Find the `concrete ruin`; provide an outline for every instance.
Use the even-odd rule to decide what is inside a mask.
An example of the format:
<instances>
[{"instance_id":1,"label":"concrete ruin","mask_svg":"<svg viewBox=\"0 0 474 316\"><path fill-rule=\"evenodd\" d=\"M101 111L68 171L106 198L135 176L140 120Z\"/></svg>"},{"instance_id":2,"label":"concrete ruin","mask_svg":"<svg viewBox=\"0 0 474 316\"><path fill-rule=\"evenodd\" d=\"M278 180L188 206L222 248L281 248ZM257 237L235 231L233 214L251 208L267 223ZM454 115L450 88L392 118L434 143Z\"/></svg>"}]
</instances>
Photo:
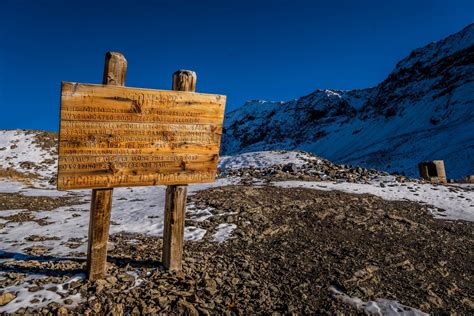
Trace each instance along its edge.
<instances>
[{"instance_id":1,"label":"concrete ruin","mask_svg":"<svg viewBox=\"0 0 474 316\"><path fill-rule=\"evenodd\" d=\"M419 163L418 167L419 169L420 177L433 183L447 183L446 173L443 160L434 160L432 161Z\"/></svg>"}]
</instances>

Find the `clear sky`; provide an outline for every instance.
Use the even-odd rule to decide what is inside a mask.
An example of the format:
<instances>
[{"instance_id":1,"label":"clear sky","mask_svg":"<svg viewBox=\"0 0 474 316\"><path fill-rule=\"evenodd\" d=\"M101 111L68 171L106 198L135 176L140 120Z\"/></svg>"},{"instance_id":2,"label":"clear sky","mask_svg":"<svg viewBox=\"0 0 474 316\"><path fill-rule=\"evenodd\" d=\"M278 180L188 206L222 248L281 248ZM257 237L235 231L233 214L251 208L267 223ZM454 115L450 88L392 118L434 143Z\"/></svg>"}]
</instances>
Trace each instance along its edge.
<instances>
[{"instance_id":1,"label":"clear sky","mask_svg":"<svg viewBox=\"0 0 474 316\"><path fill-rule=\"evenodd\" d=\"M349 89L374 86L385 78L399 60L409 54L411 50L456 32L474 21L474 0L466 0L330 1L269 0L265 1L171 1L131 1L90 1L0 0L0 102L2 109L0 116L0 129L24 128L58 130L60 81L69 81L101 84L105 51L112 50L123 52L128 60L127 86L163 89L170 89L172 73L178 69L192 69L198 74L197 92L225 94L228 98L227 110L234 109L250 99L289 100L309 93L318 88Z\"/></svg>"}]
</instances>

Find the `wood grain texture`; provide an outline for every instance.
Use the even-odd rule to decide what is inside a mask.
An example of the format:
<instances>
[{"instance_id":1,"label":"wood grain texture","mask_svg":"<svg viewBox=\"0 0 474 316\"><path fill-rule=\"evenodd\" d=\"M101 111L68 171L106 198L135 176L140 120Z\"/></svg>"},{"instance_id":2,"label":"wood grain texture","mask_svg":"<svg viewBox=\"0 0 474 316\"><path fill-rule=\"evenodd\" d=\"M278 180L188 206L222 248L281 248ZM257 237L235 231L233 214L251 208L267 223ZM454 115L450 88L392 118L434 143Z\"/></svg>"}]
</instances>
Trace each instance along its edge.
<instances>
[{"instance_id":1,"label":"wood grain texture","mask_svg":"<svg viewBox=\"0 0 474 316\"><path fill-rule=\"evenodd\" d=\"M169 91L122 87L115 85L98 85L63 82L61 94L61 115L58 178L58 189L109 188L123 186L200 183L214 181L218 158L226 98L220 95L204 94L185 91ZM196 77L192 71L174 75L176 88L180 87L185 90L196 88ZM125 75L115 74L107 68L103 76L116 84L118 78L125 79ZM117 57L112 64L116 71L126 69L126 66L121 67Z\"/></svg>"},{"instance_id":2,"label":"wood grain texture","mask_svg":"<svg viewBox=\"0 0 474 316\"><path fill-rule=\"evenodd\" d=\"M184 185L171 185L167 187L165 202L165 213L163 239L163 248L162 259L164 267L169 270L178 271L182 269L182 261L184 241L184 234L187 187ZM195 72L187 70L180 70L173 73L172 86L173 90L195 92L197 78Z\"/></svg>"},{"instance_id":3,"label":"wood grain texture","mask_svg":"<svg viewBox=\"0 0 474 316\"><path fill-rule=\"evenodd\" d=\"M162 261L165 268L169 270L179 271L182 267L182 260L184 240L184 235L185 213L186 206L187 186L185 185L172 185L166 187L165 212L163 238L163 248Z\"/></svg>"},{"instance_id":4,"label":"wood grain texture","mask_svg":"<svg viewBox=\"0 0 474 316\"><path fill-rule=\"evenodd\" d=\"M116 52L107 52L105 56L104 70L103 77L103 84L112 85L123 86L125 85L125 81L127 69L127 61L122 53Z\"/></svg>"},{"instance_id":5,"label":"wood grain texture","mask_svg":"<svg viewBox=\"0 0 474 316\"><path fill-rule=\"evenodd\" d=\"M172 83L172 90L177 91L184 91L195 92L196 88L197 76L195 72L190 70L178 70L173 74Z\"/></svg>"},{"instance_id":6,"label":"wood grain texture","mask_svg":"<svg viewBox=\"0 0 474 316\"><path fill-rule=\"evenodd\" d=\"M107 270L107 245L109 236L110 220L112 203L113 189L92 189L91 204L88 240L87 263L87 275L89 280L95 280L104 278ZM115 52L107 52L105 58L105 62L103 80L103 85L124 85L126 76L127 62L125 58L121 53Z\"/></svg>"},{"instance_id":7,"label":"wood grain texture","mask_svg":"<svg viewBox=\"0 0 474 316\"><path fill-rule=\"evenodd\" d=\"M87 273L89 280L97 280L105 277L106 271L107 246L109 235L110 220L112 201L113 189L94 189L92 192L90 217L89 228L87 260Z\"/></svg>"}]
</instances>

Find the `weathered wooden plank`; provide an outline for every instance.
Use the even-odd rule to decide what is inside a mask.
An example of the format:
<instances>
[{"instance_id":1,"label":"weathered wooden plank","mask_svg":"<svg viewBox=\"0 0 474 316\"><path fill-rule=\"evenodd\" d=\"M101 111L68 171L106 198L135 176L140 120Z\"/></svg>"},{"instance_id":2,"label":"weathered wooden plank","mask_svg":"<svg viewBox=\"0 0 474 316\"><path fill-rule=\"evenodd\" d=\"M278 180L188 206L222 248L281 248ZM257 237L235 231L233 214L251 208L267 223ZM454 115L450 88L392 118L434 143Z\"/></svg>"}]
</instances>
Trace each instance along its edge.
<instances>
[{"instance_id":1,"label":"weathered wooden plank","mask_svg":"<svg viewBox=\"0 0 474 316\"><path fill-rule=\"evenodd\" d=\"M164 184L182 184L214 181L214 176L209 176L217 167L217 156L219 151L226 96L180 91L169 91L122 87L118 86L84 84L64 82L62 86L61 101L61 118L58 177L58 189L105 188L120 186L130 186ZM102 163L93 163L87 162L81 165L71 157L78 156L102 156L109 159ZM133 156L147 157L153 155L164 155L180 157L180 159L165 159L156 164L146 159L140 160ZM111 158L121 156L120 162ZM182 156L188 154L193 156Z\"/></svg>"},{"instance_id":2,"label":"weathered wooden plank","mask_svg":"<svg viewBox=\"0 0 474 316\"><path fill-rule=\"evenodd\" d=\"M214 162L215 157L207 157L199 156L203 160L193 161L184 164L179 161L144 161L140 160L134 161L124 161L102 162L93 162L67 163L58 167L62 171L64 176L68 175L72 176L79 172L84 175L102 173L118 173L117 170L120 170L120 174L146 174L155 170L160 173L184 171L200 171L208 167L210 162ZM213 167L207 170L212 171Z\"/></svg>"},{"instance_id":3,"label":"weathered wooden plank","mask_svg":"<svg viewBox=\"0 0 474 316\"><path fill-rule=\"evenodd\" d=\"M127 187L134 183L140 183L141 186L168 184L180 184L184 182L197 183L206 183L215 181L215 170L210 171L206 170L196 171L182 172L178 171L171 174L164 174L152 173L136 175L130 174L121 175L113 174L76 175L72 176L64 175L66 176L61 177L61 185L66 188L79 188L102 187L106 188L121 187Z\"/></svg>"},{"instance_id":4,"label":"weathered wooden plank","mask_svg":"<svg viewBox=\"0 0 474 316\"><path fill-rule=\"evenodd\" d=\"M92 170L104 168L108 169L110 167L110 163L115 163L119 167L125 168L129 167L136 168L140 162L153 164L156 163L170 163L170 167L181 166L181 162L184 160L189 161L189 164L207 162L216 160L216 156L212 154L210 155L173 154L161 154L163 155L133 156L135 155L123 156L118 155L116 156L99 156L101 155L94 156L90 155L86 156L70 156L63 158L59 165L59 169L65 172L72 171L79 169ZM169 165L162 165L163 169Z\"/></svg>"},{"instance_id":5,"label":"weathered wooden plank","mask_svg":"<svg viewBox=\"0 0 474 316\"><path fill-rule=\"evenodd\" d=\"M62 149L79 148L81 147L88 148L151 148L164 147L170 144L193 144L214 145L218 145L220 140L220 133L214 132L200 132L180 131L174 132L171 131L162 133L154 135L125 135L123 136L114 134L104 135L90 134L87 138L84 136L78 136L74 137L66 136L61 139Z\"/></svg>"},{"instance_id":6,"label":"weathered wooden plank","mask_svg":"<svg viewBox=\"0 0 474 316\"><path fill-rule=\"evenodd\" d=\"M209 124L216 123L222 120L222 115L205 115L205 112L198 116L197 112L189 114L197 114L194 116L176 115L150 114L124 113L97 112L95 113L91 112L73 111L61 110L61 119L66 121L109 122L132 122L136 123L141 122L146 123L150 122L167 124ZM185 108L180 111L188 111Z\"/></svg>"},{"instance_id":7,"label":"weathered wooden plank","mask_svg":"<svg viewBox=\"0 0 474 316\"><path fill-rule=\"evenodd\" d=\"M185 177L191 177L193 173L197 173L201 172L212 173L214 169L208 167L209 163L205 161L203 162L195 162L189 165L187 164L174 163L174 166L169 163L144 162L126 163L120 163L104 165L95 164L83 165L73 165L76 170L67 170L63 172L64 178L75 177L80 172L81 176L122 176L142 176L142 181L152 178L159 182L160 177L156 178L153 172L162 177L169 177L170 180L177 174L181 173ZM141 169L136 168L137 164ZM143 166L148 166L148 168L143 168ZM64 166L59 169L63 170ZM140 179L134 179L138 181Z\"/></svg>"},{"instance_id":8,"label":"weathered wooden plank","mask_svg":"<svg viewBox=\"0 0 474 316\"><path fill-rule=\"evenodd\" d=\"M62 161L62 157L66 155L84 156L91 155L138 155L161 154L167 153L186 154L190 152L194 154L206 154L213 153L215 149L216 145L200 145L184 143L179 144L170 144L167 146L156 148L124 148L120 149L116 148L92 148L78 148L66 149L62 150L63 156L60 157L60 161Z\"/></svg>"},{"instance_id":9,"label":"weathered wooden plank","mask_svg":"<svg viewBox=\"0 0 474 316\"><path fill-rule=\"evenodd\" d=\"M195 124L191 125L173 124L166 124L150 122L151 123L134 122L130 123L124 122L88 122L66 121L61 121L60 127L64 129L62 136L64 138L68 136L79 136L99 134L98 135L107 133L108 129L114 129L114 135L119 135L124 136L129 135L133 131L137 133L137 135L159 135L164 132L173 131L207 132L215 132L222 133L222 127L218 125L206 124Z\"/></svg>"},{"instance_id":10,"label":"weathered wooden plank","mask_svg":"<svg viewBox=\"0 0 474 316\"><path fill-rule=\"evenodd\" d=\"M162 261L166 269L171 270L181 270L182 266L182 262L184 239L184 231L187 187L184 185L172 185L167 187L165 203L165 217L163 239L163 246ZM172 84L173 90L184 91L195 91L197 78L195 72L184 70L174 72ZM217 163L218 154L215 157Z\"/></svg>"},{"instance_id":11,"label":"weathered wooden plank","mask_svg":"<svg viewBox=\"0 0 474 316\"><path fill-rule=\"evenodd\" d=\"M163 248L162 261L165 268L169 270L173 270L177 271L182 269L182 258L184 239L184 233L185 213L187 189L187 185L172 185L167 187L165 201L165 212L163 238Z\"/></svg>"},{"instance_id":12,"label":"weathered wooden plank","mask_svg":"<svg viewBox=\"0 0 474 316\"><path fill-rule=\"evenodd\" d=\"M87 273L89 280L97 280L105 277L107 265L107 245L109 234L110 220L112 201L113 189L92 189L88 242L87 261ZM127 66L127 62L122 54L115 52L106 52L103 80L103 84L118 85L124 85ZM61 152L61 148L64 144L60 144L59 152Z\"/></svg>"},{"instance_id":13,"label":"weathered wooden plank","mask_svg":"<svg viewBox=\"0 0 474 316\"><path fill-rule=\"evenodd\" d=\"M220 108L224 107L226 97L222 95L189 92L152 89L147 89L105 85L63 82L61 92L61 98L64 105L65 109L70 110L94 112L127 113L141 113L146 114L155 113L160 114L183 110L186 106L191 113L199 112L221 114ZM179 116L184 113L178 113Z\"/></svg>"},{"instance_id":14,"label":"weathered wooden plank","mask_svg":"<svg viewBox=\"0 0 474 316\"><path fill-rule=\"evenodd\" d=\"M96 189L92 191L90 218L88 241L87 264L87 273L89 280L97 280L105 277L106 271L107 245L109 234L110 220L113 190L114 189Z\"/></svg>"}]
</instances>

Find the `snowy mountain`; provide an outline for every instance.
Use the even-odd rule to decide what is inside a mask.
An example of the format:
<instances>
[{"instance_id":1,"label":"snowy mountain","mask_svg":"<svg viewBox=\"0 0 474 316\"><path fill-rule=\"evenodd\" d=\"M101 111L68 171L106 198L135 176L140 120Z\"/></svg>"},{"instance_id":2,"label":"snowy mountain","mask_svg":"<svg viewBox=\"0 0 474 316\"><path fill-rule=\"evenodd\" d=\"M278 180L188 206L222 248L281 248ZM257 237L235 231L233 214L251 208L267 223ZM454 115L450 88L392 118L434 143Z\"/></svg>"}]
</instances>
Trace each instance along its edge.
<instances>
[{"instance_id":1,"label":"snowy mountain","mask_svg":"<svg viewBox=\"0 0 474 316\"><path fill-rule=\"evenodd\" d=\"M411 176L417 176L417 165L420 161L439 159L444 159L448 178L459 178L474 172L474 23L459 32L439 41L415 50L407 57L399 62L386 79L374 88L347 91L333 90L317 90L306 96L287 102L249 101L240 108L226 114L222 153L226 155L254 151L280 149L308 151L336 162L363 166L401 173Z\"/></svg>"}]
</instances>

